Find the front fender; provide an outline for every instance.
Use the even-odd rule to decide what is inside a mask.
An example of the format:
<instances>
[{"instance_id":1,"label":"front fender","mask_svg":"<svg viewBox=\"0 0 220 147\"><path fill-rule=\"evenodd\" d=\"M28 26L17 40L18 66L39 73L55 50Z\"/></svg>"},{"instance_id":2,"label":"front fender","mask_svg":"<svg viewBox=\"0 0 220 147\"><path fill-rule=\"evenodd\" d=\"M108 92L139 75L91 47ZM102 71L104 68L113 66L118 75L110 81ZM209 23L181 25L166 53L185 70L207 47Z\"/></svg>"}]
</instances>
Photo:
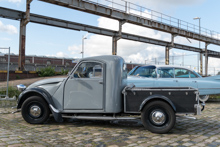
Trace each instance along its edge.
<instances>
[{"instance_id":1,"label":"front fender","mask_svg":"<svg viewBox=\"0 0 220 147\"><path fill-rule=\"evenodd\" d=\"M172 107L175 112L176 112L176 107L175 106L170 99L165 96L157 94L150 96L145 99L141 104L139 110L140 112L147 103L148 102L152 100L162 100L166 102Z\"/></svg>"},{"instance_id":2,"label":"front fender","mask_svg":"<svg viewBox=\"0 0 220 147\"><path fill-rule=\"evenodd\" d=\"M61 114L58 110L57 111L51 95L45 90L41 88L29 88L31 89L27 89L24 91L19 95L17 109L20 109L23 103L28 97L33 96L39 96L46 100L46 101L48 104L48 106L53 114L54 117L57 122L62 122L63 120Z\"/></svg>"},{"instance_id":3,"label":"front fender","mask_svg":"<svg viewBox=\"0 0 220 147\"><path fill-rule=\"evenodd\" d=\"M24 91L19 95L17 105L18 103L17 108L18 109L20 109L23 103L28 97L38 95L36 96L40 96L46 100L48 104L52 104L54 107L54 101L53 103L52 97L47 91L41 88L29 88L31 89L27 89Z\"/></svg>"}]
</instances>

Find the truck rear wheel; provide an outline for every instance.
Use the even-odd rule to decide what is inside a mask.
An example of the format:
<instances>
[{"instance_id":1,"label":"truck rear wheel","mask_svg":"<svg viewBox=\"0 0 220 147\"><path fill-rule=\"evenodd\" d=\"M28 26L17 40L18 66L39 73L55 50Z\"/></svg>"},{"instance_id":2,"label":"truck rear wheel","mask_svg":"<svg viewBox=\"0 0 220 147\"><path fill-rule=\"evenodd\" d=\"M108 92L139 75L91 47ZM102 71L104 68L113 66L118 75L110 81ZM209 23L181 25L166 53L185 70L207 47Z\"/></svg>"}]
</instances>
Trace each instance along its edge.
<instances>
[{"instance_id":1,"label":"truck rear wheel","mask_svg":"<svg viewBox=\"0 0 220 147\"><path fill-rule=\"evenodd\" d=\"M143 124L146 129L154 133L161 133L161 134L169 132L174 126L175 125L176 117L174 111L171 107L170 105L165 102L161 101L153 101L146 105L142 111L141 115L141 119Z\"/></svg>"},{"instance_id":2,"label":"truck rear wheel","mask_svg":"<svg viewBox=\"0 0 220 147\"><path fill-rule=\"evenodd\" d=\"M31 124L39 124L43 123L49 118L50 110L49 110L47 102L45 100L38 96L31 96L30 98L26 99L22 105L21 112L23 117L25 121Z\"/></svg>"}]
</instances>

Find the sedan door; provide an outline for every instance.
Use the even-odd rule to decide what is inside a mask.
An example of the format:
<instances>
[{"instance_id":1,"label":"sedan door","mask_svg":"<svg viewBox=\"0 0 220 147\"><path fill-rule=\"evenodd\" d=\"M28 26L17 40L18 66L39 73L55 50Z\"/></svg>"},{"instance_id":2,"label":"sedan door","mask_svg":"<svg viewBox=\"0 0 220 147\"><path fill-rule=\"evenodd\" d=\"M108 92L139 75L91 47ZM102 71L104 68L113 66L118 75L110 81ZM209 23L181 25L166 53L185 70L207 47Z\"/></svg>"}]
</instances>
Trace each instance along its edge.
<instances>
[{"instance_id":1,"label":"sedan door","mask_svg":"<svg viewBox=\"0 0 220 147\"><path fill-rule=\"evenodd\" d=\"M196 88L197 90L198 86L198 76L191 71L186 69L180 68L175 68L175 79L177 82L180 88L181 87L189 87Z\"/></svg>"},{"instance_id":2,"label":"sedan door","mask_svg":"<svg viewBox=\"0 0 220 147\"><path fill-rule=\"evenodd\" d=\"M175 70L171 67L167 67L165 68L159 68L158 67L157 72L159 76L155 82L155 87L179 87L178 82L175 80L174 75L174 71L172 70Z\"/></svg>"}]
</instances>

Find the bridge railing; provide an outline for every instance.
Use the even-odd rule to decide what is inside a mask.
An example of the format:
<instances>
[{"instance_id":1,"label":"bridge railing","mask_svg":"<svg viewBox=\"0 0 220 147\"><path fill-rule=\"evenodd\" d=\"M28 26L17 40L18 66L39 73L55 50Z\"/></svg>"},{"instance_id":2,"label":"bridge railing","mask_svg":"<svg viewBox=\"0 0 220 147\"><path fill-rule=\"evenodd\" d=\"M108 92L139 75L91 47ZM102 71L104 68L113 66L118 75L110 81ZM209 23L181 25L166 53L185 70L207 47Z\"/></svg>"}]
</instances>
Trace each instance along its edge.
<instances>
[{"instance_id":1,"label":"bridge railing","mask_svg":"<svg viewBox=\"0 0 220 147\"><path fill-rule=\"evenodd\" d=\"M130 14L134 15L155 21L174 27L187 31L198 34L215 39L216 39L220 40L220 33L212 30L210 30L194 24L176 18L153 10L139 5L133 3L125 0L118 1L114 0L83 0L91 3L95 3L99 5L103 5L103 6Z\"/></svg>"}]
</instances>

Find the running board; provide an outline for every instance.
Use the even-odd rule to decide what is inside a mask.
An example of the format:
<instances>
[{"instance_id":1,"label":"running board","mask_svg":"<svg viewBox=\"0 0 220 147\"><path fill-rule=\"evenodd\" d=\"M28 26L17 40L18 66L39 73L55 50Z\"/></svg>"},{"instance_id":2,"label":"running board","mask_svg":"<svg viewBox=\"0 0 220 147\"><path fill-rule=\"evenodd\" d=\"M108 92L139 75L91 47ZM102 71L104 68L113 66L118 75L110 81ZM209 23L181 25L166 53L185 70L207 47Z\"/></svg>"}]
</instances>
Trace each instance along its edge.
<instances>
[{"instance_id":1,"label":"running board","mask_svg":"<svg viewBox=\"0 0 220 147\"><path fill-rule=\"evenodd\" d=\"M62 115L63 118L71 118L78 119L93 120L133 120L140 119L140 117L113 117L99 116L72 116Z\"/></svg>"}]
</instances>

